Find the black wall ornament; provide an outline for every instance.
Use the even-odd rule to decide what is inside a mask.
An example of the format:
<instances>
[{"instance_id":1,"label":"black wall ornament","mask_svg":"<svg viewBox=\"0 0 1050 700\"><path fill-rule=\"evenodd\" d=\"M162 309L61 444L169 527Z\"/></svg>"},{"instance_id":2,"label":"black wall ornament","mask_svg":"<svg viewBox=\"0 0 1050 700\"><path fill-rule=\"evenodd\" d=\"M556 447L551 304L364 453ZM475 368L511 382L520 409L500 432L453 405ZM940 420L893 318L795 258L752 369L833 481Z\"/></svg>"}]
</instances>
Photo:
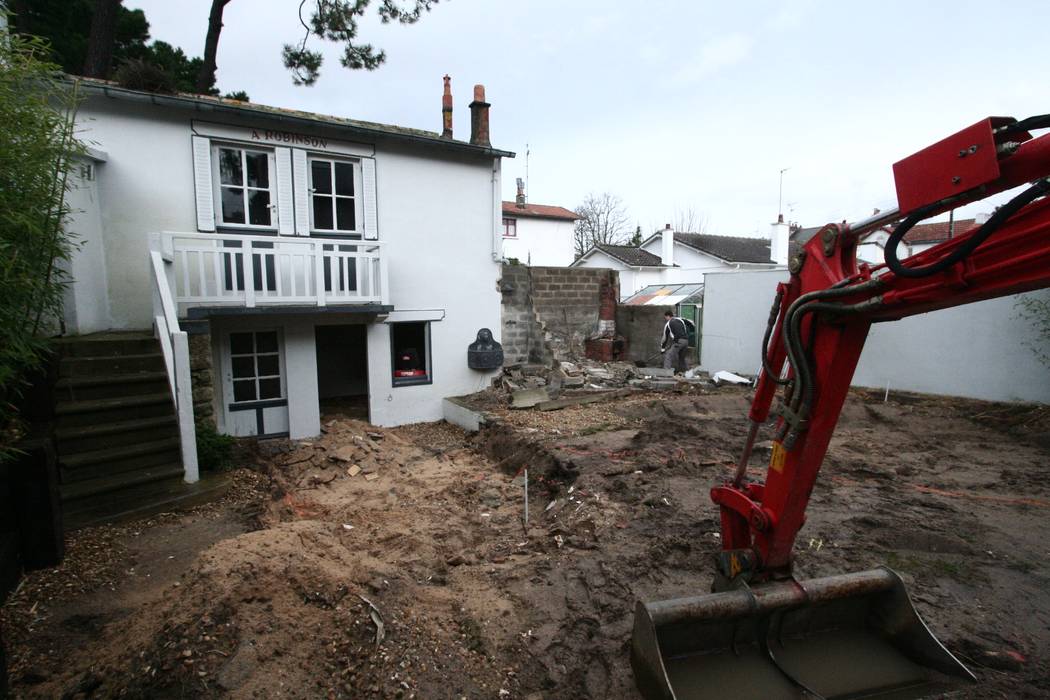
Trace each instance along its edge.
<instances>
[{"instance_id":1,"label":"black wall ornament","mask_svg":"<svg viewBox=\"0 0 1050 700\"><path fill-rule=\"evenodd\" d=\"M498 369L502 367L504 356L501 344L493 339L491 329L483 328L478 331L476 340L468 346L468 367L477 370L487 370Z\"/></svg>"}]
</instances>

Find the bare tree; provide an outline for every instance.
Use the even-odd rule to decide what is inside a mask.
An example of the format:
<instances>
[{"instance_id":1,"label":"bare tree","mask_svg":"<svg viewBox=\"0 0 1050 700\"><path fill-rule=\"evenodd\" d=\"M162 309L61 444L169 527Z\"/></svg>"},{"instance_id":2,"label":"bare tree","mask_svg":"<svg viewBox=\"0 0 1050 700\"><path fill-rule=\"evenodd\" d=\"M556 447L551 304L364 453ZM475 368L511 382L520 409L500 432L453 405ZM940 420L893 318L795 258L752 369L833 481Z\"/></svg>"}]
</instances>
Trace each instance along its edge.
<instances>
[{"instance_id":1,"label":"bare tree","mask_svg":"<svg viewBox=\"0 0 1050 700\"><path fill-rule=\"evenodd\" d=\"M672 224L674 231L684 233L705 233L707 228L707 216L701 212L690 206L684 209L676 208Z\"/></svg>"},{"instance_id":2,"label":"bare tree","mask_svg":"<svg viewBox=\"0 0 1050 700\"><path fill-rule=\"evenodd\" d=\"M574 232L574 241L576 257L580 256L596 244L622 244L628 240L632 232L626 208L618 196L607 192L599 194L592 193L587 195L582 203L574 209L580 217L576 222Z\"/></svg>"},{"instance_id":3,"label":"bare tree","mask_svg":"<svg viewBox=\"0 0 1050 700\"><path fill-rule=\"evenodd\" d=\"M217 61L217 52L219 40L223 25L223 15L225 7L231 0L213 0L210 8L203 60L196 82L196 93L207 94L214 86L216 81Z\"/></svg>"}]
</instances>

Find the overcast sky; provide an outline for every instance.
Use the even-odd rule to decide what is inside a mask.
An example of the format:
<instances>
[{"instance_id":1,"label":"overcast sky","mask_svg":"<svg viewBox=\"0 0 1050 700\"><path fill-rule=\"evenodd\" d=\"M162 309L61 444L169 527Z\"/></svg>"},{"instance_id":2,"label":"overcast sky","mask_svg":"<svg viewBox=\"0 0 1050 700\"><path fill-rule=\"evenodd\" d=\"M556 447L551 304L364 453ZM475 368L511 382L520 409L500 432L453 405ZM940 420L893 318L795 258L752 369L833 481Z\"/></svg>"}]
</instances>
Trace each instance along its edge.
<instances>
[{"instance_id":1,"label":"overcast sky","mask_svg":"<svg viewBox=\"0 0 1050 700\"><path fill-rule=\"evenodd\" d=\"M1050 111L1046 0L997 3L944 0L857 2L850 0L788 0L784 2L626 2L587 0L446 0L415 26L383 26L370 12L361 36L387 51L388 61L375 72L349 71L338 65L338 47L315 42L327 55L321 78L314 87L296 87L279 59L281 46L301 38L294 0L233 0L227 7L218 57L218 85L223 92L244 89L254 102L440 131L442 75L452 75L456 138L469 139L469 104L474 83L484 83L491 105L492 145L519 154L503 163L504 197L513 199L515 177L524 177L529 143L529 200L573 208L590 192L610 192L622 198L632 220L649 232L690 209L706 218L708 232L726 235L765 233L777 214L779 172L784 167L784 215L807 226L845 219L854 220L895 205L891 163L990 114L1023 117ZM170 42L197 56L202 53L210 0L125 0L126 6L144 8L155 38ZM990 209L975 204L958 215Z\"/></svg>"}]
</instances>

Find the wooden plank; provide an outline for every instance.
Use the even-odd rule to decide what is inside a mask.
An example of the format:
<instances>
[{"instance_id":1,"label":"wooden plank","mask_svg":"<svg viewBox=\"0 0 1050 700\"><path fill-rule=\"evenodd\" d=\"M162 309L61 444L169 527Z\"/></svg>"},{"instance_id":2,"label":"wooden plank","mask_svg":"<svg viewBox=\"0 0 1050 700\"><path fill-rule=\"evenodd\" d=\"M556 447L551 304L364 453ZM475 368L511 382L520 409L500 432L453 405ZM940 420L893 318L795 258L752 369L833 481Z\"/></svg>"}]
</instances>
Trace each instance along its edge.
<instances>
[{"instance_id":1,"label":"wooden plank","mask_svg":"<svg viewBox=\"0 0 1050 700\"><path fill-rule=\"evenodd\" d=\"M614 390L543 402L536 405L535 408L541 411L546 411L557 410L571 406L589 404L626 396L635 393L635 389L620 389Z\"/></svg>"}]
</instances>

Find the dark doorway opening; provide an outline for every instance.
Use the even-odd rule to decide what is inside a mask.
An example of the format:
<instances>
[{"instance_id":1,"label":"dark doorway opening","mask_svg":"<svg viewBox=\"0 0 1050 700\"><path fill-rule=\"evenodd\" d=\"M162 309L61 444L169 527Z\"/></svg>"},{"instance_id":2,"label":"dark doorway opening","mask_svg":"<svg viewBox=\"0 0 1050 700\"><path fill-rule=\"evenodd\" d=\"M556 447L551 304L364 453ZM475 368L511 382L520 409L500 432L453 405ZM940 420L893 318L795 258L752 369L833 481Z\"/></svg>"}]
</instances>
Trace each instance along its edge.
<instances>
[{"instance_id":1,"label":"dark doorway opening","mask_svg":"<svg viewBox=\"0 0 1050 700\"><path fill-rule=\"evenodd\" d=\"M318 325L315 329L318 377L318 392L322 417L328 414L338 413L361 420L368 420L368 389L367 330L365 324L347 324L343 325Z\"/></svg>"}]
</instances>

